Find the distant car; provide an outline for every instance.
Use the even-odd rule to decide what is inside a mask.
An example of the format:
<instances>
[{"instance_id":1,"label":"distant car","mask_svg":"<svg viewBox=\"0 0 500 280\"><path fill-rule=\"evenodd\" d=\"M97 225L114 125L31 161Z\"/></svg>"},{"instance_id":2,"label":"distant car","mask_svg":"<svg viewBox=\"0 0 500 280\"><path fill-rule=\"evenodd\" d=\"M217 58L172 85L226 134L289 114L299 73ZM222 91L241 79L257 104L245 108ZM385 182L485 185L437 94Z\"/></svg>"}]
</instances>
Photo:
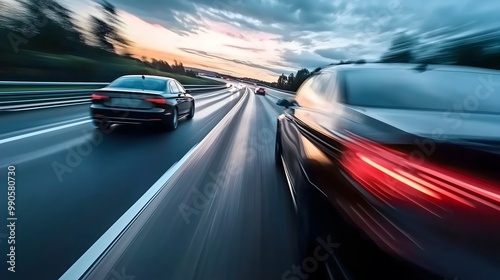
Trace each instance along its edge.
<instances>
[{"instance_id":1,"label":"distant car","mask_svg":"<svg viewBox=\"0 0 500 280\"><path fill-rule=\"evenodd\" d=\"M261 87L257 87L255 90L255 94L259 94L264 95L266 94L266 92L265 88Z\"/></svg>"},{"instance_id":2,"label":"distant car","mask_svg":"<svg viewBox=\"0 0 500 280\"><path fill-rule=\"evenodd\" d=\"M194 98L190 95L190 91L185 89L177 80L170 78L155 76L128 75L120 77L112 82L106 87L95 91L91 96L92 102L90 109L91 117L95 126L101 129L104 125L111 124L151 124L163 130L175 130L178 125L178 121L180 117L193 118L195 113L195 103Z\"/></svg>"},{"instance_id":3,"label":"distant car","mask_svg":"<svg viewBox=\"0 0 500 280\"><path fill-rule=\"evenodd\" d=\"M243 89L244 88L243 84L239 83L238 85L238 89Z\"/></svg>"},{"instance_id":4,"label":"distant car","mask_svg":"<svg viewBox=\"0 0 500 280\"><path fill-rule=\"evenodd\" d=\"M277 104L286 108L283 114L278 117L275 152L276 163L284 168L299 216L301 248L305 250L317 246L314 242L326 220L331 220L333 215L320 206L323 201L328 202L348 221L355 225L382 249L449 279L496 279L500 273L500 244L498 236L500 229L500 175L499 171L500 147L500 71L456 66L389 64L361 64L327 67L311 76L301 85L294 99L281 99Z\"/></svg>"}]
</instances>

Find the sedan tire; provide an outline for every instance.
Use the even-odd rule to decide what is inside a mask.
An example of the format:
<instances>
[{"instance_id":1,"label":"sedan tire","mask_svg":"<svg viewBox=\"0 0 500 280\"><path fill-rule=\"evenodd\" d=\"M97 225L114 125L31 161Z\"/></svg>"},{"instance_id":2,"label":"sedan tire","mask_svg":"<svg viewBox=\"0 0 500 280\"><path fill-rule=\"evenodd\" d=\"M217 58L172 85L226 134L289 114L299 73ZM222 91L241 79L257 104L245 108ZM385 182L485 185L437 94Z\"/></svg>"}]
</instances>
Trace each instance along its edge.
<instances>
[{"instance_id":1,"label":"sedan tire","mask_svg":"<svg viewBox=\"0 0 500 280\"><path fill-rule=\"evenodd\" d=\"M110 129L110 125L107 121L101 120L95 120L95 119L92 121L94 126L102 132L107 131Z\"/></svg>"},{"instance_id":2,"label":"sedan tire","mask_svg":"<svg viewBox=\"0 0 500 280\"><path fill-rule=\"evenodd\" d=\"M177 129L179 119L178 112L177 108L174 108L170 117L164 122L163 121L159 127L160 130L165 131L172 131L176 129Z\"/></svg>"},{"instance_id":3,"label":"sedan tire","mask_svg":"<svg viewBox=\"0 0 500 280\"><path fill-rule=\"evenodd\" d=\"M194 102L191 102L191 106L188 116L187 114L187 119L192 119L194 117L195 111L195 106Z\"/></svg>"},{"instance_id":4,"label":"sedan tire","mask_svg":"<svg viewBox=\"0 0 500 280\"><path fill-rule=\"evenodd\" d=\"M276 134L275 147L275 163L278 168L283 168L283 164L281 156L282 151L281 150L281 146L280 141L281 141L280 137L279 130L278 130ZM278 128L279 129L279 125Z\"/></svg>"}]
</instances>

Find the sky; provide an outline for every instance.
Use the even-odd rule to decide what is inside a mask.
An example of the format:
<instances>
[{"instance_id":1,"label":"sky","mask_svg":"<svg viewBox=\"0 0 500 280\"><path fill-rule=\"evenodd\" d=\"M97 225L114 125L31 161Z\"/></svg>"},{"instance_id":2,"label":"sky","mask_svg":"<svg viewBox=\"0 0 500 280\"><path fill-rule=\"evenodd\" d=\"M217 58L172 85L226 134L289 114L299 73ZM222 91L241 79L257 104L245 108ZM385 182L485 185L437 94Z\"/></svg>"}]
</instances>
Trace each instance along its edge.
<instances>
[{"instance_id":1,"label":"sky","mask_svg":"<svg viewBox=\"0 0 500 280\"><path fill-rule=\"evenodd\" d=\"M124 23L124 33L133 43L130 52L138 57L153 57L171 62L176 59L185 65L243 77L252 77L274 82L281 73L289 74L301 68L313 69L334 62L350 59L376 60L388 49L395 34L402 32L418 35L422 40L430 41L473 30L500 27L500 1L496 0L403 0L232 0L107 0L119 9L121 19ZM59 0L67 7L76 12L78 21L85 26L90 14L99 15L94 0Z\"/></svg>"}]
</instances>

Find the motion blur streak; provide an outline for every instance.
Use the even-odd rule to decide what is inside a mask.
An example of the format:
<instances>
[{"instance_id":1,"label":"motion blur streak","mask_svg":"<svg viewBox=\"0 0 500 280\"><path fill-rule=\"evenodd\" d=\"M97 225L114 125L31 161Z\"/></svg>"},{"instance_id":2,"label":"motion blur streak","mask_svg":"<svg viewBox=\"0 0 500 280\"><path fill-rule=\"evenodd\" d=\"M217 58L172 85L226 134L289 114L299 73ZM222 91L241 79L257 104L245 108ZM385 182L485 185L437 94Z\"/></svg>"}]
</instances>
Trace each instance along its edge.
<instances>
[{"instance_id":1,"label":"motion blur streak","mask_svg":"<svg viewBox=\"0 0 500 280\"><path fill-rule=\"evenodd\" d=\"M36 132L37 135L1 144L0 167L15 164L19 173L17 194L22 201L16 209L23 218L17 229L17 237L24 242L16 244L19 252L31 252L27 254L19 254L16 260L19 265L19 271L5 277L0 271L0 279L57 279L103 235L173 164L181 159L191 148L202 140L239 100L238 96L232 101L212 102L221 97L228 98L231 93L226 91L197 102L203 108L197 108L197 115L190 121L181 120L175 133L160 133L146 128L131 126L113 126L112 131L100 133L89 123L67 126L61 129L41 134L38 131L67 125L70 119L75 123L88 120L89 105L83 105L19 112L2 112L0 122L0 140ZM52 167L55 162L63 165L65 172L58 177ZM0 262L4 263L7 254L0 254ZM0 192L0 199L7 199L6 192ZM50 250L43 250L50 244Z\"/></svg>"},{"instance_id":2,"label":"motion blur streak","mask_svg":"<svg viewBox=\"0 0 500 280\"><path fill-rule=\"evenodd\" d=\"M440 205L435 209L453 205L457 202L463 205L476 209L481 205L489 207L500 212L500 194L494 191L499 188L492 183L480 178L476 178L428 163L418 163L405 154L358 137L351 139L343 160L343 166L349 174L374 195L389 204L390 196L411 201L432 213L435 213L423 205L426 201L430 205ZM441 195L447 197L449 201L442 201L437 204L420 196L416 193L409 190L403 186L408 186L426 195L432 199L443 200ZM479 202L479 206L471 201Z\"/></svg>"},{"instance_id":3,"label":"motion blur streak","mask_svg":"<svg viewBox=\"0 0 500 280\"><path fill-rule=\"evenodd\" d=\"M243 99L238 102L238 103L223 119L201 142L193 147L181 160L177 162L160 177L155 183L132 207L128 209L126 213L106 231L104 235L100 237L84 255L68 269L60 279L79 279L105 251L122 233L139 214L143 211L145 207L151 203L154 198L158 196L160 192L162 192L167 184L175 174L195 152L209 140L211 135L220 129L228 119L233 117L234 111L238 109L241 106ZM170 189L166 189L167 194ZM169 187L173 187L171 183Z\"/></svg>"},{"instance_id":4,"label":"motion blur streak","mask_svg":"<svg viewBox=\"0 0 500 280\"><path fill-rule=\"evenodd\" d=\"M360 154L355 154L358 156L364 161L370 165L383 172L393 177L398 180L415 189L434 198L441 199L441 197L437 194L424 187L423 186L412 181L399 175L392 171L376 163L371 160Z\"/></svg>"},{"instance_id":5,"label":"motion blur streak","mask_svg":"<svg viewBox=\"0 0 500 280\"><path fill-rule=\"evenodd\" d=\"M171 191L159 194L154 203L147 207L86 278L92 279L112 277L112 271L119 271L125 266L128 274L139 279L169 279L173 280L208 279L281 279L281 275L294 263L299 263L296 246L293 223L293 210L284 178L274 167L274 124L265 114L260 113L264 103L271 103L266 97L247 94L243 105L228 122L221 123L192 156L166 186ZM162 265L158 265L158 260L162 260Z\"/></svg>"},{"instance_id":6,"label":"motion blur streak","mask_svg":"<svg viewBox=\"0 0 500 280\"><path fill-rule=\"evenodd\" d=\"M71 127L76 126L90 122L90 120L85 120L83 121L76 122L69 124L67 124L56 127L46 129L17 136L4 139L0 139L0 145L3 144L23 139L43 134L55 131L60 130Z\"/></svg>"}]
</instances>

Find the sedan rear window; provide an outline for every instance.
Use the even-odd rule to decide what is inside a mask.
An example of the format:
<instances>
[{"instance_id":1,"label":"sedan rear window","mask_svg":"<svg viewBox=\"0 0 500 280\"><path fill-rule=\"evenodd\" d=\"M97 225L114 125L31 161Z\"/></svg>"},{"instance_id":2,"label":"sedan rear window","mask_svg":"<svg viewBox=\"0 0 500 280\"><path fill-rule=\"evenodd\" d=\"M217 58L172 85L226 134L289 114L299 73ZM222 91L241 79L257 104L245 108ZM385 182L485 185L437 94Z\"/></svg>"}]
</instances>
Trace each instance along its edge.
<instances>
[{"instance_id":1,"label":"sedan rear window","mask_svg":"<svg viewBox=\"0 0 500 280\"><path fill-rule=\"evenodd\" d=\"M108 87L113 88L135 89L142 90L161 91L165 91L166 87L166 80L159 79L153 78L147 78L143 79L140 77L123 77L125 78L120 78L111 83Z\"/></svg>"},{"instance_id":2,"label":"sedan rear window","mask_svg":"<svg viewBox=\"0 0 500 280\"><path fill-rule=\"evenodd\" d=\"M463 111L473 111L477 113L500 113L500 75L468 72L462 72L431 70L423 72L419 72L412 70L396 70L379 69L371 70L349 71L345 73L346 90L345 103L356 106L388 108L397 109L433 110L445 111L459 108Z\"/></svg>"}]
</instances>

